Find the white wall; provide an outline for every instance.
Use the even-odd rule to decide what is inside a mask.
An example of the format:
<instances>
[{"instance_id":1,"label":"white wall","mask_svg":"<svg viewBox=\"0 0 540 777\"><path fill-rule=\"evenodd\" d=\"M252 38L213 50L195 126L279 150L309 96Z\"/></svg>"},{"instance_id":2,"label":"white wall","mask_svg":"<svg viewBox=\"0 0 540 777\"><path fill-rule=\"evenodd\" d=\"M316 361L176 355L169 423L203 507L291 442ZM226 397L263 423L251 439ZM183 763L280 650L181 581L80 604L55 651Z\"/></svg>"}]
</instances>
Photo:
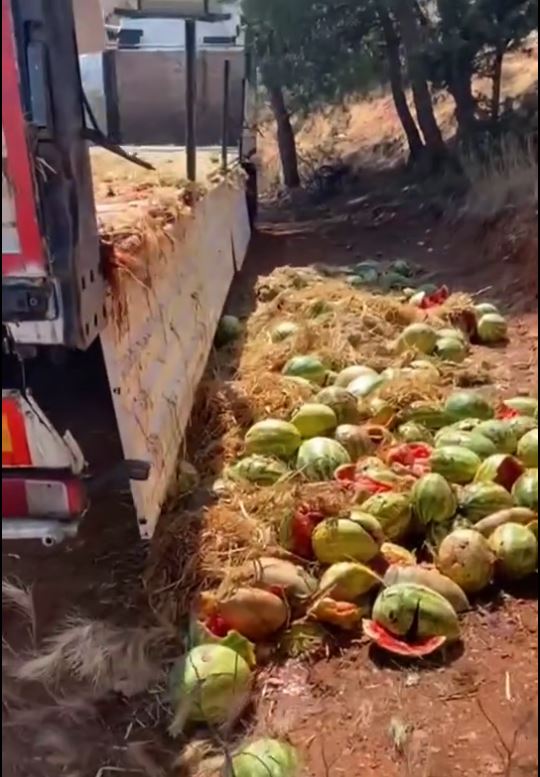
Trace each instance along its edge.
<instances>
[{"instance_id":1,"label":"white wall","mask_svg":"<svg viewBox=\"0 0 540 777\"><path fill-rule=\"evenodd\" d=\"M185 44L185 24L183 20L143 19L135 19L123 18L120 23L122 28L129 29L143 29L143 35L140 46L146 48L183 48ZM210 22L197 22L196 29L198 45L203 45L204 38L208 36L231 37L239 35L240 17L237 3L224 3L222 7L223 13L231 13L231 19L227 21ZM237 41L237 45L243 45L243 35L241 32Z\"/></svg>"}]
</instances>

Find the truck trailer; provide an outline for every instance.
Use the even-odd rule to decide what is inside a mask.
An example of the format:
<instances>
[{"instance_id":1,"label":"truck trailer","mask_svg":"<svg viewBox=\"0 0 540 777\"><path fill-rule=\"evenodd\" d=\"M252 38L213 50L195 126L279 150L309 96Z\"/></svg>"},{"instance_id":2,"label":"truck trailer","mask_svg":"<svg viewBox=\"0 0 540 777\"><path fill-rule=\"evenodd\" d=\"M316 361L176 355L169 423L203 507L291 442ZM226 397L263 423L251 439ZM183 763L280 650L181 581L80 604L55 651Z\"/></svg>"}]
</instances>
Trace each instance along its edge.
<instances>
[{"instance_id":1,"label":"truck trailer","mask_svg":"<svg viewBox=\"0 0 540 777\"><path fill-rule=\"evenodd\" d=\"M255 207L254 135L250 107L249 56L241 76L241 119L234 137L227 136L231 67L224 65L222 138L214 147L197 148L197 60L195 28L198 21L220 18L201 3L166 4L165 14L186 21L185 68L177 89L186 123L184 146L128 147L111 138L96 120L81 82L80 56L87 53L76 17L79 3L71 0L2 0L2 334L3 356L2 422L2 540L37 539L50 546L76 534L95 490L128 481L142 538L151 538L175 475L196 389L204 371L231 283L242 267L250 239ZM92 371L96 352L103 361L124 458L105 470L89 458L70 430L70 413L79 428L84 428L85 412L75 391L56 413L54 395L62 385L64 362L74 359ZM121 99L113 88L107 100ZM144 105L145 90L137 97Z\"/></svg>"}]
</instances>

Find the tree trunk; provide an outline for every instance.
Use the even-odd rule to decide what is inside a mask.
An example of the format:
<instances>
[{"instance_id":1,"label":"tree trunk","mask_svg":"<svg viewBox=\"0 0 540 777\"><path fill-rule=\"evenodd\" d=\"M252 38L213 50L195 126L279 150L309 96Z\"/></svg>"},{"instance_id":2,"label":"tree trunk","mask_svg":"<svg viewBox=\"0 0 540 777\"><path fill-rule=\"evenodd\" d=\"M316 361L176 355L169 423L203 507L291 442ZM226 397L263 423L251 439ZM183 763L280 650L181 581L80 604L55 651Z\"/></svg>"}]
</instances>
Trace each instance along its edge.
<instances>
[{"instance_id":1,"label":"tree trunk","mask_svg":"<svg viewBox=\"0 0 540 777\"><path fill-rule=\"evenodd\" d=\"M282 88L276 85L267 85L271 104L277 126L277 138L281 161L285 186L291 189L296 188L300 186L300 180L295 137L291 123L289 113L286 106Z\"/></svg>"},{"instance_id":2,"label":"tree trunk","mask_svg":"<svg viewBox=\"0 0 540 777\"><path fill-rule=\"evenodd\" d=\"M414 161L420 158L424 149L422 138L407 102L403 81L400 51L400 43L392 20L385 4L385 0L381 0L377 5L379 18L385 40L389 71L390 82L396 110L406 135L410 151L411 159Z\"/></svg>"},{"instance_id":3,"label":"tree trunk","mask_svg":"<svg viewBox=\"0 0 540 777\"><path fill-rule=\"evenodd\" d=\"M476 120L476 102L472 90L472 77L473 73L471 63L456 58L452 66L452 71L449 83L449 88L456 105L456 116L459 134L466 137L472 133Z\"/></svg>"},{"instance_id":4,"label":"tree trunk","mask_svg":"<svg viewBox=\"0 0 540 777\"><path fill-rule=\"evenodd\" d=\"M447 66L447 76L448 88L454 100L456 107L456 117L459 135L466 137L472 133L476 120L476 102L472 89L472 82L474 70L473 57L467 40L459 32L463 27L464 12L463 5L455 0L438 0L437 6L441 17L443 41L447 51L445 58Z\"/></svg>"},{"instance_id":5,"label":"tree trunk","mask_svg":"<svg viewBox=\"0 0 540 777\"><path fill-rule=\"evenodd\" d=\"M427 147L434 158L446 156L446 149L441 132L436 120L422 56L422 39L413 3L409 0L394 0L395 15L399 23L406 55L410 80L419 124Z\"/></svg>"},{"instance_id":6,"label":"tree trunk","mask_svg":"<svg viewBox=\"0 0 540 777\"><path fill-rule=\"evenodd\" d=\"M501 44L497 48L495 58L492 80L493 84L491 104L491 118L494 123L498 121L500 113L500 108L502 81L502 72L505 53L505 46Z\"/></svg>"}]
</instances>

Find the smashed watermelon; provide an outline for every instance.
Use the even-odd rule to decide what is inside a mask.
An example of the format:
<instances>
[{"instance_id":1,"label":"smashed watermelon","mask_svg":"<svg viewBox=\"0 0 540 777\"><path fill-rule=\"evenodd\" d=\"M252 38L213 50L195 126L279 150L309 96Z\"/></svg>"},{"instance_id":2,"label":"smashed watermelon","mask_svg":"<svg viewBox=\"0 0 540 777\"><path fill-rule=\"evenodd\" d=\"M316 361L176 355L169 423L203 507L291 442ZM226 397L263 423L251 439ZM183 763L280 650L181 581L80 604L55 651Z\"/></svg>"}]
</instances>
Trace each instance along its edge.
<instances>
[{"instance_id":1,"label":"smashed watermelon","mask_svg":"<svg viewBox=\"0 0 540 777\"><path fill-rule=\"evenodd\" d=\"M387 631L383 626L376 622L371 620L364 620L363 625L364 635L377 645L380 649L398 656L410 658L422 658L431 655L443 647L447 640L445 636L435 636L418 640L412 643Z\"/></svg>"}]
</instances>

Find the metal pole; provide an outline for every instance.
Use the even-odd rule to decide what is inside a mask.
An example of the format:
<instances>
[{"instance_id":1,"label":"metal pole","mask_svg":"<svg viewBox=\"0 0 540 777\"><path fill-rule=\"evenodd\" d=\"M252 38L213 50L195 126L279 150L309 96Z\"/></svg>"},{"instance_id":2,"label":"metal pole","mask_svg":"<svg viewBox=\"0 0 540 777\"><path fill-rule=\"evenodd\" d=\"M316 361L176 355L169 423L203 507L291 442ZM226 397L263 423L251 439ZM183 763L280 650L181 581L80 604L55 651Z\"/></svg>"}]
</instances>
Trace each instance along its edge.
<instances>
[{"instance_id":1,"label":"metal pole","mask_svg":"<svg viewBox=\"0 0 540 777\"><path fill-rule=\"evenodd\" d=\"M230 60L226 59L224 63L223 103L222 110L222 161L221 166L224 173L227 171L228 165L228 146L229 124L229 107L230 85Z\"/></svg>"},{"instance_id":2,"label":"metal pole","mask_svg":"<svg viewBox=\"0 0 540 777\"><path fill-rule=\"evenodd\" d=\"M196 46L196 22L193 20L186 20L185 25L185 45L186 79L185 107L186 111L186 159L187 177L189 181L194 182L196 178L196 60L197 53Z\"/></svg>"},{"instance_id":3,"label":"metal pole","mask_svg":"<svg viewBox=\"0 0 540 777\"><path fill-rule=\"evenodd\" d=\"M238 145L238 155L240 160L242 160L244 155L244 133L246 129L246 107L247 85L246 77L243 77L241 85L241 96L240 119L240 133Z\"/></svg>"},{"instance_id":4,"label":"metal pole","mask_svg":"<svg viewBox=\"0 0 540 777\"><path fill-rule=\"evenodd\" d=\"M120 111L116 61L118 49L111 49L103 52L102 63L103 61L103 76L105 96L105 102L107 123L106 134L111 141L117 144L121 143L121 134Z\"/></svg>"}]
</instances>

